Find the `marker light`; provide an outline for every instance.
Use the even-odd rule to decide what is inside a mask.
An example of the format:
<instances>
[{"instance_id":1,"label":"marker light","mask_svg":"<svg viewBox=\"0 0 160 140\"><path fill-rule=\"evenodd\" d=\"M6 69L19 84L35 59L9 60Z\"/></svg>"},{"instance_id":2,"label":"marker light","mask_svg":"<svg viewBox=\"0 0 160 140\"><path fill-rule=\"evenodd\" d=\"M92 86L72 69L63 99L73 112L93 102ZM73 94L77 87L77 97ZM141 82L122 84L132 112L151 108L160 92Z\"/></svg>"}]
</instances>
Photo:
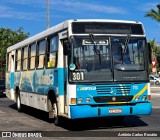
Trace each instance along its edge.
<instances>
[{"instance_id":1,"label":"marker light","mask_svg":"<svg viewBox=\"0 0 160 140\"><path fill-rule=\"evenodd\" d=\"M76 98L71 98L70 103L72 104L76 104Z\"/></svg>"},{"instance_id":2,"label":"marker light","mask_svg":"<svg viewBox=\"0 0 160 140\"><path fill-rule=\"evenodd\" d=\"M151 98L151 95L148 95L148 99L150 102Z\"/></svg>"}]
</instances>

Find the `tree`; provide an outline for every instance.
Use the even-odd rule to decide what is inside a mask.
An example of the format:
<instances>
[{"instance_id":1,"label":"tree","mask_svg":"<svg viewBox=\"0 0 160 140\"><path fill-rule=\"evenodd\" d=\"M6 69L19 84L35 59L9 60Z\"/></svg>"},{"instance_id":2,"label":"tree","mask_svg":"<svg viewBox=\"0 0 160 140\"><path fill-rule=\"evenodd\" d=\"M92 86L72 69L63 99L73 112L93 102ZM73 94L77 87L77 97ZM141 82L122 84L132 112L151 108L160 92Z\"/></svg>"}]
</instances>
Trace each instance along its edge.
<instances>
[{"instance_id":1,"label":"tree","mask_svg":"<svg viewBox=\"0 0 160 140\"><path fill-rule=\"evenodd\" d=\"M27 38L28 36L29 38L29 33L24 33L24 31L22 27L21 26L18 30L14 30L16 31L6 28L0 28L0 78L3 77L4 77L6 58L6 51L8 47L13 45Z\"/></svg>"},{"instance_id":2,"label":"tree","mask_svg":"<svg viewBox=\"0 0 160 140\"><path fill-rule=\"evenodd\" d=\"M159 61L158 62L156 66L158 69L160 65L160 57L159 53L160 55L160 50L158 46L156 45L155 40L151 40L150 43L152 50L152 59ZM145 17L149 17L154 20L158 22L160 22L160 4L155 5L157 6L157 11L155 11L154 9L150 9L147 13L146 11ZM160 70L159 68L158 71Z\"/></svg>"},{"instance_id":3,"label":"tree","mask_svg":"<svg viewBox=\"0 0 160 140\"><path fill-rule=\"evenodd\" d=\"M152 50L152 60L156 60L157 59L158 47L155 41L155 38L154 40L150 40L149 42Z\"/></svg>"},{"instance_id":4,"label":"tree","mask_svg":"<svg viewBox=\"0 0 160 140\"><path fill-rule=\"evenodd\" d=\"M154 9L150 9L147 13L146 11L145 17L149 17L158 22L160 22L160 4L157 4L157 6L158 10L156 12Z\"/></svg>"},{"instance_id":5,"label":"tree","mask_svg":"<svg viewBox=\"0 0 160 140\"><path fill-rule=\"evenodd\" d=\"M160 71L160 67L159 69L160 63L160 49L155 41L155 39L149 41L151 47L152 53L152 60L156 60L157 61L156 68L157 71ZM150 71L152 68L152 64L150 67ZM156 73L157 73L157 72L156 71Z\"/></svg>"}]
</instances>

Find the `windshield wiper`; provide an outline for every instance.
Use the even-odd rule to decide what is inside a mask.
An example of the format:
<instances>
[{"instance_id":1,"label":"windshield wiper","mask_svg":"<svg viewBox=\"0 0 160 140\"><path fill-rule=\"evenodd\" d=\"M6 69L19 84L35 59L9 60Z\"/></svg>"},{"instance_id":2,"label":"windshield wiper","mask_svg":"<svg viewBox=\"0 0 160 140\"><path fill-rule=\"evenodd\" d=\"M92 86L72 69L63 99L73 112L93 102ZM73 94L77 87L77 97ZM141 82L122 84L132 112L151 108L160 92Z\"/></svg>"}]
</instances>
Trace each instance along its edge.
<instances>
[{"instance_id":1,"label":"windshield wiper","mask_svg":"<svg viewBox=\"0 0 160 140\"><path fill-rule=\"evenodd\" d=\"M125 54L127 50L128 44L130 40L130 35L127 35L127 37L125 41L125 42L124 46L122 43L122 46L123 54Z\"/></svg>"},{"instance_id":2,"label":"windshield wiper","mask_svg":"<svg viewBox=\"0 0 160 140\"><path fill-rule=\"evenodd\" d=\"M125 59L123 59L125 54L126 54L129 41L130 41L130 35L127 35L127 37L124 44L125 45L121 44L122 50L122 65L124 60Z\"/></svg>"},{"instance_id":3,"label":"windshield wiper","mask_svg":"<svg viewBox=\"0 0 160 140\"><path fill-rule=\"evenodd\" d=\"M94 45L94 53L95 51L96 55L99 55L99 62L101 66L101 54L99 50L97 49L97 45L93 34L89 34L90 37L92 42Z\"/></svg>"}]
</instances>

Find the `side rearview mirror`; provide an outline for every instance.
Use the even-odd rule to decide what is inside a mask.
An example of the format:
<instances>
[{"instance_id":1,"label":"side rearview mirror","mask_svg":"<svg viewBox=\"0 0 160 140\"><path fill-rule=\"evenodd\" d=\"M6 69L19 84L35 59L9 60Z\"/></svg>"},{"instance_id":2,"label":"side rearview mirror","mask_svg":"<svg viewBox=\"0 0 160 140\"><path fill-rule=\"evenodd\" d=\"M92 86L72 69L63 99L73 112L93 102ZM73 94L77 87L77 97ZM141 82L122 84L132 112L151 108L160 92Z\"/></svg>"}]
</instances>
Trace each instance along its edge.
<instances>
[{"instance_id":1,"label":"side rearview mirror","mask_svg":"<svg viewBox=\"0 0 160 140\"><path fill-rule=\"evenodd\" d=\"M63 44L63 54L65 55L69 55L70 53L70 42L67 40L65 40Z\"/></svg>"}]
</instances>

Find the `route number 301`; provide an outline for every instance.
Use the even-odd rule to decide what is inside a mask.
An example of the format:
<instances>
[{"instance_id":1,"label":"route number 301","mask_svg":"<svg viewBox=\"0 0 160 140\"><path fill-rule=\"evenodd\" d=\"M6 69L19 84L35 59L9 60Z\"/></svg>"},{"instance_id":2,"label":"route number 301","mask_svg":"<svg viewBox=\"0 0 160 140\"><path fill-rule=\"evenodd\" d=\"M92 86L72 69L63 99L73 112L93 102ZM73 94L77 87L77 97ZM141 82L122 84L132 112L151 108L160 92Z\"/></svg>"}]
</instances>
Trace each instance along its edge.
<instances>
[{"instance_id":1,"label":"route number 301","mask_svg":"<svg viewBox=\"0 0 160 140\"><path fill-rule=\"evenodd\" d=\"M73 81L77 81L84 80L84 72L73 72L72 75L72 79Z\"/></svg>"}]
</instances>

